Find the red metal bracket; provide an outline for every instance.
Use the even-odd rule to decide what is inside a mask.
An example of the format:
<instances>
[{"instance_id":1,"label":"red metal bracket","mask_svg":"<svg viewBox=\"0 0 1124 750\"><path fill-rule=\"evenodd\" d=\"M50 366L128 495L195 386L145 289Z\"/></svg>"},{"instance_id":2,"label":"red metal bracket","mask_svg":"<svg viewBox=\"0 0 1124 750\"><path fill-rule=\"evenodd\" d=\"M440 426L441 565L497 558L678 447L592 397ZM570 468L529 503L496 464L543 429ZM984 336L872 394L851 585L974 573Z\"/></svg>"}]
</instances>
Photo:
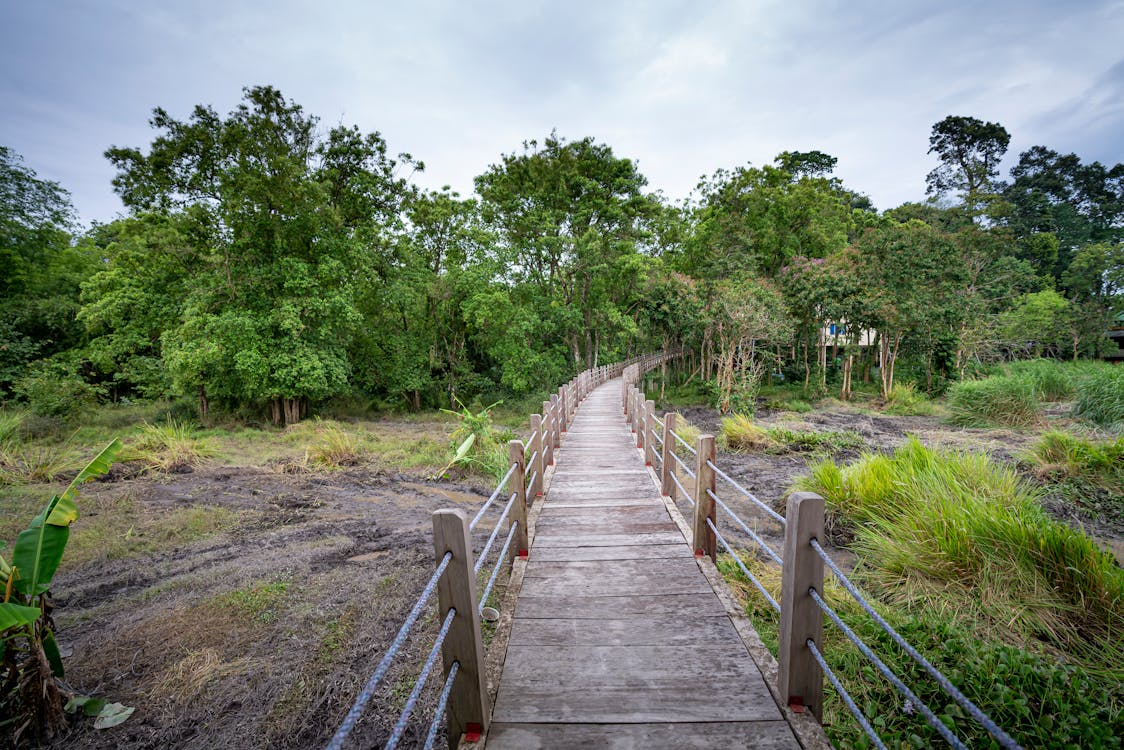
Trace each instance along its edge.
<instances>
[{"instance_id":1,"label":"red metal bracket","mask_svg":"<svg viewBox=\"0 0 1124 750\"><path fill-rule=\"evenodd\" d=\"M465 728L463 739L467 742L479 742L482 738L483 727L477 723L468 723Z\"/></svg>"},{"instance_id":2,"label":"red metal bracket","mask_svg":"<svg viewBox=\"0 0 1124 750\"><path fill-rule=\"evenodd\" d=\"M804 713L805 709L804 701L802 696L790 696L788 700L788 706L793 712L799 714Z\"/></svg>"}]
</instances>

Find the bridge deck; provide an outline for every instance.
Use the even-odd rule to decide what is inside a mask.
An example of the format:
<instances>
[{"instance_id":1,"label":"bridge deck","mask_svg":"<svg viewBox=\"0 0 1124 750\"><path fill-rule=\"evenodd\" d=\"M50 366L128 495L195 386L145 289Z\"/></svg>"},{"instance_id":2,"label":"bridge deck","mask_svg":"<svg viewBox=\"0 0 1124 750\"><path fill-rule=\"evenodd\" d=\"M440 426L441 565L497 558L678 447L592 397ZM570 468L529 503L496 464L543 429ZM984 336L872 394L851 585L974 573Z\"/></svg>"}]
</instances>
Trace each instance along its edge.
<instances>
[{"instance_id":1,"label":"bridge deck","mask_svg":"<svg viewBox=\"0 0 1124 750\"><path fill-rule=\"evenodd\" d=\"M549 748L796 748L800 747L730 619L660 497L621 414L619 379L596 389L581 406L557 456L555 473L540 513L514 617L487 744L491 750Z\"/></svg>"}]
</instances>

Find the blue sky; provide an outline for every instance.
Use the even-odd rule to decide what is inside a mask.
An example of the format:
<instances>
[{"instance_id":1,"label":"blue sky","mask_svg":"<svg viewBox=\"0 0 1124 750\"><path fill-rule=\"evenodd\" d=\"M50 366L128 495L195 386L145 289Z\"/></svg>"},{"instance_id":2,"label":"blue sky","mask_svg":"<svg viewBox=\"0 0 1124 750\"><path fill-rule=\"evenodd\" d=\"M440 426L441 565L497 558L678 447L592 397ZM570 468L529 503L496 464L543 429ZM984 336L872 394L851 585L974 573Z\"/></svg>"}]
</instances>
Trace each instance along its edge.
<instances>
[{"instance_id":1,"label":"blue sky","mask_svg":"<svg viewBox=\"0 0 1124 750\"><path fill-rule=\"evenodd\" d=\"M686 197L702 174L747 163L767 164L779 151L821 149L839 158L837 173L853 189L869 194L881 210L924 197L924 177L936 162L927 154L930 126L950 113L1001 122L1013 135L1007 162L1036 143L1110 164L1124 161L1124 2L1020 2L609 2L258 2L199 0L188 3L59 0L52 2L0 0L0 142L23 155L29 167L70 189L82 220L110 220L122 207L111 189L112 168L102 155L108 145L146 146L154 136L147 119L156 105L183 119L200 102L228 113L248 85L273 84L328 125L340 122L382 132L393 152L408 152L427 164L415 183L472 192L472 178L525 141L556 131L569 139L592 136L638 164L653 188L676 200Z\"/></svg>"}]
</instances>

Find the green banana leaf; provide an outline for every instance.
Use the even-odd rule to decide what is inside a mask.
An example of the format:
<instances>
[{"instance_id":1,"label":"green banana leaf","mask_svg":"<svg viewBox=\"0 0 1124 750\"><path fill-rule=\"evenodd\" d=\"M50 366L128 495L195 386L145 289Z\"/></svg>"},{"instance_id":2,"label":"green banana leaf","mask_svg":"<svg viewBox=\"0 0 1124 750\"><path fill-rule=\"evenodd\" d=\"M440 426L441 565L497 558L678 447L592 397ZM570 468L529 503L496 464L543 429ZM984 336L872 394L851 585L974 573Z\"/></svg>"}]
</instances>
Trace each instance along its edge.
<instances>
[{"instance_id":1,"label":"green banana leaf","mask_svg":"<svg viewBox=\"0 0 1124 750\"><path fill-rule=\"evenodd\" d=\"M0 604L0 632L13 628L23 627L34 623L41 615L40 609L36 607L29 607L7 602Z\"/></svg>"},{"instance_id":2,"label":"green banana leaf","mask_svg":"<svg viewBox=\"0 0 1124 750\"><path fill-rule=\"evenodd\" d=\"M57 642L52 631L47 630L42 640L42 645L44 653L51 667L51 670L55 677L62 678L64 675L64 671L61 654L59 650Z\"/></svg>"},{"instance_id":3,"label":"green banana leaf","mask_svg":"<svg viewBox=\"0 0 1124 750\"><path fill-rule=\"evenodd\" d=\"M35 518L30 527L18 535L13 552L12 563L18 574L14 582L14 589L26 597L33 597L46 592L49 588L51 580L61 561L69 535L69 526L56 526L44 523L42 515Z\"/></svg>"},{"instance_id":4,"label":"green banana leaf","mask_svg":"<svg viewBox=\"0 0 1124 750\"><path fill-rule=\"evenodd\" d=\"M56 526L67 526L78 518L78 511L74 501L77 494L77 486L94 477L106 474L122 447L120 440L116 438L82 469L58 498L53 508L47 517L47 523Z\"/></svg>"}]
</instances>

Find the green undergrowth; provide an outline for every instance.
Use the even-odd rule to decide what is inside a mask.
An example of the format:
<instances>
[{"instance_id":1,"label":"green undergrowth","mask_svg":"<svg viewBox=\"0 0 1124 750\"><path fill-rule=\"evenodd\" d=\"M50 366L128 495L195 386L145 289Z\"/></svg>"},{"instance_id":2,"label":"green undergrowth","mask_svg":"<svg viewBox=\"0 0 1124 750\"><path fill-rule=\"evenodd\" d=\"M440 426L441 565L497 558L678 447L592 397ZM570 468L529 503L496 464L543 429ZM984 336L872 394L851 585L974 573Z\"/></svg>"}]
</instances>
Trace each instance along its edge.
<instances>
[{"instance_id":1,"label":"green undergrowth","mask_svg":"<svg viewBox=\"0 0 1124 750\"><path fill-rule=\"evenodd\" d=\"M897 383L891 389L884 406L884 413L899 416L930 416L938 412L935 404L919 391L913 383Z\"/></svg>"},{"instance_id":2,"label":"green undergrowth","mask_svg":"<svg viewBox=\"0 0 1124 750\"><path fill-rule=\"evenodd\" d=\"M1077 398L1073 411L1074 416L1087 419L1102 427L1119 431L1124 429L1124 367L1119 365L1113 366L1105 364L1090 370L1076 385Z\"/></svg>"},{"instance_id":3,"label":"green undergrowth","mask_svg":"<svg viewBox=\"0 0 1124 750\"><path fill-rule=\"evenodd\" d=\"M749 415L736 414L722 419L720 437L724 448L733 451L763 451L769 453L808 452L822 452L833 453L864 448L865 443L860 434L850 431L802 431L779 427L763 427L755 423Z\"/></svg>"},{"instance_id":4,"label":"green undergrowth","mask_svg":"<svg viewBox=\"0 0 1124 750\"><path fill-rule=\"evenodd\" d=\"M1038 424L1043 416L1033 380L1025 376L997 376L975 381L962 381L953 385L948 392L949 422L955 425L966 427L1007 427L1026 428Z\"/></svg>"},{"instance_id":5,"label":"green undergrowth","mask_svg":"<svg viewBox=\"0 0 1124 750\"><path fill-rule=\"evenodd\" d=\"M994 638L986 628L975 628L923 609L910 611L882 601L875 606L881 615L960 690L1024 747L1064 750L1075 748L1118 748L1124 735L1124 691L1118 678L1063 663L1053 656ZM856 648L835 624L825 618L824 640L820 647L825 659L889 748L925 748L946 746L940 736ZM971 749L997 747L983 728L970 718L932 680L827 574L824 597L833 610ZM721 555L718 565L769 651L776 654L778 643L777 615L728 555ZM831 686L825 682L824 727L835 747L867 748L872 746ZM780 570L774 565L743 556L744 563L775 599L780 595Z\"/></svg>"},{"instance_id":6,"label":"green undergrowth","mask_svg":"<svg viewBox=\"0 0 1124 750\"><path fill-rule=\"evenodd\" d=\"M986 623L1018 640L1038 640L1071 655L1076 661L1124 673L1124 570L1087 535L1051 518L1040 505L1040 492L1009 469L981 454L929 450L912 437L891 456L867 454L846 468L826 459L811 468L811 475L798 480L795 487L822 494L831 512L854 531L853 551L859 556L867 586L882 599L911 611L927 611L944 619Z\"/></svg>"},{"instance_id":7,"label":"green undergrowth","mask_svg":"<svg viewBox=\"0 0 1124 750\"><path fill-rule=\"evenodd\" d=\"M1043 433L1025 457L1050 493L1115 527L1124 526L1124 436L1108 440L1098 440L1074 435L1063 431L1053 430Z\"/></svg>"}]
</instances>

